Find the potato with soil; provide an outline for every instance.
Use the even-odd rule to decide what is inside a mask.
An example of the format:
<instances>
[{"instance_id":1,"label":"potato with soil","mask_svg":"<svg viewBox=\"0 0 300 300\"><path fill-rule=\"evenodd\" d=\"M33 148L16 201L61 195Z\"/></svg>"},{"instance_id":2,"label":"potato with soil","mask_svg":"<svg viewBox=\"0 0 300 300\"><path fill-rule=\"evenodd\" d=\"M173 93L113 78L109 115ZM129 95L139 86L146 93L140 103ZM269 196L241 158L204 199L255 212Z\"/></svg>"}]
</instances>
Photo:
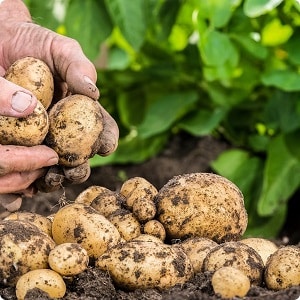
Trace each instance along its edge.
<instances>
[{"instance_id":1,"label":"potato with soil","mask_svg":"<svg viewBox=\"0 0 300 300\"><path fill-rule=\"evenodd\" d=\"M46 268L48 268L48 256L51 250L55 247L55 243L49 236L34 225L28 222L17 220L2 220L0 224L0 281L2 285L14 286L19 278L24 274L32 270Z\"/></svg>"},{"instance_id":2,"label":"potato with soil","mask_svg":"<svg viewBox=\"0 0 300 300\"><path fill-rule=\"evenodd\" d=\"M33 93L36 98L41 102L45 109L48 109L52 101L53 96L54 92L54 82L52 74L47 64L40 60L32 57L25 57L16 61L10 66L6 72L5 77L8 81L12 82L28 90Z\"/></svg>"},{"instance_id":3,"label":"potato with soil","mask_svg":"<svg viewBox=\"0 0 300 300\"><path fill-rule=\"evenodd\" d=\"M49 122L48 115L45 109L42 104L38 100L37 105L32 114L26 117L18 118L12 117L0 116L0 129L1 133L0 138L0 144L5 145L33 146L42 144L48 132L49 126Z\"/></svg>"},{"instance_id":4,"label":"potato with soil","mask_svg":"<svg viewBox=\"0 0 300 300\"><path fill-rule=\"evenodd\" d=\"M90 158L94 156L98 151L101 145L101 141L100 139L103 128L103 121L100 103L86 96L75 94L62 99L52 106L48 113L49 115L49 130L44 143L56 151L59 157L59 164L65 167L75 167L84 163Z\"/></svg>"},{"instance_id":5,"label":"potato with soil","mask_svg":"<svg viewBox=\"0 0 300 300\"><path fill-rule=\"evenodd\" d=\"M240 242L226 242L211 249L206 256L203 262L202 271L215 271L225 266L229 266L238 269L244 273L249 279L252 285L260 285L262 282L264 267L262 259L258 253L252 248L247 245Z\"/></svg>"},{"instance_id":6,"label":"potato with soil","mask_svg":"<svg viewBox=\"0 0 300 300\"><path fill-rule=\"evenodd\" d=\"M82 204L75 203L73 204L69 204L61 208L54 216L52 226L52 235L54 240L57 244L68 243L79 243L88 253L89 257L96 258L104 253L109 248L119 243L121 238L117 228L102 215L90 206L86 206Z\"/></svg>"},{"instance_id":7,"label":"potato with soil","mask_svg":"<svg viewBox=\"0 0 300 300\"><path fill-rule=\"evenodd\" d=\"M294 286L300 285L300 248L297 246L286 246L280 248L269 257L267 261L264 276L265 283L268 288L274 290L280 290L288 288Z\"/></svg>"},{"instance_id":8,"label":"potato with soil","mask_svg":"<svg viewBox=\"0 0 300 300\"><path fill-rule=\"evenodd\" d=\"M246 229L248 220L242 193L235 184L223 177L212 173L192 173L173 177L171 180L160 189L156 197L157 211L157 219L164 225L168 238L185 238L194 236L205 237L213 240L218 243L240 239Z\"/></svg>"},{"instance_id":9,"label":"potato with soil","mask_svg":"<svg viewBox=\"0 0 300 300\"><path fill-rule=\"evenodd\" d=\"M81 203L86 205L90 205L95 198L103 192L111 193L112 191L104 187L96 185L93 185L88 187L81 192L79 193L74 202L77 203Z\"/></svg>"},{"instance_id":10,"label":"potato with soil","mask_svg":"<svg viewBox=\"0 0 300 300\"><path fill-rule=\"evenodd\" d=\"M144 224L143 227L143 233L146 234L152 235L164 241L166 237L166 232L164 226L157 220L150 220Z\"/></svg>"},{"instance_id":11,"label":"potato with soil","mask_svg":"<svg viewBox=\"0 0 300 300\"><path fill-rule=\"evenodd\" d=\"M157 288L162 289L166 289L177 284L182 284L189 280L193 274L193 269L189 260L183 251L172 247L161 242L135 241L130 241L123 244L120 244L110 249L97 259L96 264L97 267L108 272L116 285L127 290Z\"/></svg>"},{"instance_id":12,"label":"potato with soil","mask_svg":"<svg viewBox=\"0 0 300 300\"><path fill-rule=\"evenodd\" d=\"M63 298L66 292L66 285L62 277L56 272L52 270L48 269L40 269L38 270L32 270L20 277L16 285L16 295L18 300L22 300L26 299L26 295L28 291L37 288L47 293L51 299L58 299Z\"/></svg>"}]
</instances>

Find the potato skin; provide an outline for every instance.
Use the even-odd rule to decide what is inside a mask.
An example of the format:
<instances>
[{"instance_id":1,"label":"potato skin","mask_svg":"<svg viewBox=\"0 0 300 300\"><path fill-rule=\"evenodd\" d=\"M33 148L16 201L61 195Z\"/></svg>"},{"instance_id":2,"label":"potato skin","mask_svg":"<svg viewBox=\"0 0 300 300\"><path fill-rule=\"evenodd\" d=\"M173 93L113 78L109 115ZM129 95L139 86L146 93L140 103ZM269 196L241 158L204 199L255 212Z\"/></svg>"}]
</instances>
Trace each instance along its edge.
<instances>
[{"instance_id":1,"label":"potato skin","mask_svg":"<svg viewBox=\"0 0 300 300\"><path fill-rule=\"evenodd\" d=\"M161 242L135 241L130 241L112 248L97 259L96 266L103 270L107 270L115 283L119 286L127 290L155 288L165 289L173 286L177 284L183 284L193 276L193 270L191 264L184 252L180 249L174 248Z\"/></svg>"},{"instance_id":2,"label":"potato skin","mask_svg":"<svg viewBox=\"0 0 300 300\"><path fill-rule=\"evenodd\" d=\"M36 58L30 57L25 57L16 61L10 66L6 72L5 77L8 80L28 90L34 94L37 99L41 102L43 106L47 109L51 104L54 92L54 82L52 74L47 64L40 60Z\"/></svg>"},{"instance_id":3,"label":"potato skin","mask_svg":"<svg viewBox=\"0 0 300 300\"><path fill-rule=\"evenodd\" d=\"M100 104L96 101L86 96L75 94L62 99L52 106L48 113L49 115L49 130L44 143L56 151L59 157L59 164L66 167L76 167L86 162L86 161L97 153L100 146L100 136L103 129L103 121Z\"/></svg>"},{"instance_id":4,"label":"potato skin","mask_svg":"<svg viewBox=\"0 0 300 300\"><path fill-rule=\"evenodd\" d=\"M0 144L6 145L10 145L33 146L42 144L47 134L49 127L49 122L48 115L45 109L42 104L38 100L37 105L32 114L24 118L16 118L12 117L0 116Z\"/></svg>"},{"instance_id":5,"label":"potato skin","mask_svg":"<svg viewBox=\"0 0 300 300\"><path fill-rule=\"evenodd\" d=\"M54 216L52 224L52 235L55 242L59 244L70 242L73 243L79 243L88 253L89 257L93 259L96 258L102 254L109 248L120 242L120 235L116 227L103 216L91 207L81 204L75 203L73 204L69 204L61 208Z\"/></svg>"},{"instance_id":6,"label":"potato skin","mask_svg":"<svg viewBox=\"0 0 300 300\"><path fill-rule=\"evenodd\" d=\"M229 241L238 240L246 230L248 220L242 193L232 182L221 176L210 173L192 173L174 177L161 188L156 196L157 212L157 218L165 227L168 237L178 239L194 236L205 237L213 240L219 243Z\"/></svg>"},{"instance_id":7,"label":"potato skin","mask_svg":"<svg viewBox=\"0 0 300 300\"><path fill-rule=\"evenodd\" d=\"M0 282L5 285L14 286L19 278L24 274L31 270L39 269L48 267L48 256L50 251L55 247L55 243L49 236L34 225L28 222L17 220L4 220L0 222Z\"/></svg>"}]
</instances>

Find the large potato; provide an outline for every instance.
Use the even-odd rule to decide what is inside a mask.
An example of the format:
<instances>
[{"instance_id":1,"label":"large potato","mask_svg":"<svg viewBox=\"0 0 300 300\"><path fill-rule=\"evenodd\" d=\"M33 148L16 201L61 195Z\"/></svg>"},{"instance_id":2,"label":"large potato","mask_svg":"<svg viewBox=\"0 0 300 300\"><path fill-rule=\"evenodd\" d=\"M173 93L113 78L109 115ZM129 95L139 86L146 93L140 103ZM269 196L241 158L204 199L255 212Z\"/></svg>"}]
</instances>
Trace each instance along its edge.
<instances>
[{"instance_id":1,"label":"large potato","mask_svg":"<svg viewBox=\"0 0 300 300\"><path fill-rule=\"evenodd\" d=\"M11 65L6 72L5 77L8 80L32 92L35 96L43 105L47 109L50 105L52 101L54 90L54 82L52 74L47 64L40 60L32 57L25 57L18 60Z\"/></svg>"},{"instance_id":2,"label":"large potato","mask_svg":"<svg viewBox=\"0 0 300 300\"><path fill-rule=\"evenodd\" d=\"M183 284L193 276L193 269L191 264L184 252L180 249L174 248L161 242L141 241L130 241L112 248L98 258L95 265L103 270L107 270L115 283L119 286L127 290L155 288L165 289L173 286L177 284Z\"/></svg>"},{"instance_id":3,"label":"large potato","mask_svg":"<svg viewBox=\"0 0 300 300\"><path fill-rule=\"evenodd\" d=\"M48 256L51 250L55 247L55 243L49 236L34 225L28 222L17 220L4 220L0 222L0 281L2 284L11 286L15 285L19 277L31 270L46 268L48 268Z\"/></svg>"},{"instance_id":4,"label":"large potato","mask_svg":"<svg viewBox=\"0 0 300 300\"><path fill-rule=\"evenodd\" d=\"M238 240L242 235L246 229L248 220L242 193L235 184L221 176L210 173L193 173L174 177L160 189L156 198L158 219L164 226L169 238L185 238L193 236L205 237L213 240L218 243L226 241Z\"/></svg>"},{"instance_id":5,"label":"large potato","mask_svg":"<svg viewBox=\"0 0 300 300\"><path fill-rule=\"evenodd\" d=\"M103 127L101 108L99 102L96 101L86 96L75 94L77 95L72 95L58 101L49 111L49 130L45 140L46 144L57 152L59 156L59 164L68 167L74 167L82 164L97 153L100 146L100 137Z\"/></svg>"},{"instance_id":6,"label":"large potato","mask_svg":"<svg viewBox=\"0 0 300 300\"><path fill-rule=\"evenodd\" d=\"M54 240L57 244L68 243L79 243L88 253L89 257L96 258L104 253L108 248L118 244L121 238L117 228L102 215L90 206L86 206L82 204L74 203L62 207L54 216L52 224L52 235Z\"/></svg>"},{"instance_id":7,"label":"large potato","mask_svg":"<svg viewBox=\"0 0 300 300\"><path fill-rule=\"evenodd\" d=\"M0 129L1 133L0 138L0 144L7 145L35 146L36 145L42 144L47 134L49 127L49 122L48 115L46 111L41 102L38 101L37 105L32 114L26 117L22 118L8 117L4 116L0 116Z\"/></svg>"}]
</instances>

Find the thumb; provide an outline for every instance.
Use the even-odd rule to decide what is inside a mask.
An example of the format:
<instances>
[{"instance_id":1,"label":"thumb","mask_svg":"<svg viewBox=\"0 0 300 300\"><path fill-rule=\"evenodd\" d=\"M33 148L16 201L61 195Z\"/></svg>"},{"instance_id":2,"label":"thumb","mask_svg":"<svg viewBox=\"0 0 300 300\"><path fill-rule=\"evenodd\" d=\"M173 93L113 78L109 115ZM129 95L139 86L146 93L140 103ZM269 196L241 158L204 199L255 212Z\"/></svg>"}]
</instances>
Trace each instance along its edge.
<instances>
[{"instance_id":1,"label":"thumb","mask_svg":"<svg viewBox=\"0 0 300 300\"><path fill-rule=\"evenodd\" d=\"M35 96L29 91L7 80L0 76L0 115L6 116L17 117L24 117L32 113L36 106L37 100Z\"/></svg>"}]
</instances>

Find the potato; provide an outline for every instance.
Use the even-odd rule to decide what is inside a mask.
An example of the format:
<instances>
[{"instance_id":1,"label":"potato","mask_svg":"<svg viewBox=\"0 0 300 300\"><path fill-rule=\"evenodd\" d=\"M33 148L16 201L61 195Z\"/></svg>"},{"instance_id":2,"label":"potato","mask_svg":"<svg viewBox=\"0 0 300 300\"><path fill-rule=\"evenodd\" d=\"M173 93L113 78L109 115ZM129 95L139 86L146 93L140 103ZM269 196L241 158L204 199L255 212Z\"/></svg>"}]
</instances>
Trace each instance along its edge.
<instances>
[{"instance_id":1,"label":"potato","mask_svg":"<svg viewBox=\"0 0 300 300\"><path fill-rule=\"evenodd\" d=\"M100 269L108 271L115 284L127 290L156 288L165 289L173 286L177 284L183 284L193 276L193 270L190 262L185 254L182 250L173 248L169 245L163 244L162 242L130 241L123 244L120 244L110 249L97 259L96 264Z\"/></svg>"},{"instance_id":2,"label":"potato","mask_svg":"<svg viewBox=\"0 0 300 300\"><path fill-rule=\"evenodd\" d=\"M68 204L57 211L54 217L52 225L52 233L54 241L59 244L70 242L79 244L87 251L90 258L96 258L105 252L108 248L118 244L121 238L117 228L102 215L90 206L86 206L82 204L75 203L73 204Z\"/></svg>"},{"instance_id":3,"label":"potato","mask_svg":"<svg viewBox=\"0 0 300 300\"><path fill-rule=\"evenodd\" d=\"M196 273L201 272L202 268L203 262L206 256L212 248L217 246L218 244L215 242L207 238L193 237L190 238L185 240L181 243L179 244L190 260L193 266L194 272Z\"/></svg>"},{"instance_id":4,"label":"potato","mask_svg":"<svg viewBox=\"0 0 300 300\"><path fill-rule=\"evenodd\" d=\"M73 167L78 166L84 163L90 158L96 154L100 146L100 136L103 129L103 123L101 109L99 102L92 99L86 96L77 94L66 97L60 100L52 106L48 113L50 126L45 141L46 144L57 152L59 157L59 164L68 167Z\"/></svg>"},{"instance_id":5,"label":"potato","mask_svg":"<svg viewBox=\"0 0 300 300\"><path fill-rule=\"evenodd\" d=\"M164 226L169 238L180 239L194 236L205 237L213 240L218 243L240 239L246 229L248 220L242 193L232 182L221 176L210 173L192 173L174 177L161 188L156 196L157 212L157 218Z\"/></svg>"},{"instance_id":6,"label":"potato","mask_svg":"<svg viewBox=\"0 0 300 300\"><path fill-rule=\"evenodd\" d=\"M203 262L202 271L215 271L222 267L226 266L230 266L238 269L244 273L249 279L251 284L256 285L260 285L262 281L264 266L262 259L258 253L252 248L247 245L240 242L226 242L211 249L206 256Z\"/></svg>"},{"instance_id":7,"label":"potato","mask_svg":"<svg viewBox=\"0 0 300 300\"><path fill-rule=\"evenodd\" d=\"M31 270L44 268L48 268L48 253L55 247L55 243L49 236L34 225L28 222L17 220L4 220L0 222L0 282L5 285L14 286L21 275L26 273Z\"/></svg>"},{"instance_id":8,"label":"potato","mask_svg":"<svg viewBox=\"0 0 300 300\"><path fill-rule=\"evenodd\" d=\"M215 271L212 277L212 284L214 292L219 295L223 298L244 297L248 292L250 288L250 283L249 279L243 272L238 269L228 266L227 267L223 267Z\"/></svg>"},{"instance_id":9,"label":"potato","mask_svg":"<svg viewBox=\"0 0 300 300\"><path fill-rule=\"evenodd\" d=\"M164 226L157 220L150 220L144 224L143 229L144 234L148 234L157 237L163 241L165 240L166 236L166 232Z\"/></svg>"},{"instance_id":10,"label":"potato","mask_svg":"<svg viewBox=\"0 0 300 300\"><path fill-rule=\"evenodd\" d=\"M141 177L134 177L125 181L122 185L120 190L120 194L122 194L126 199L126 204L128 208L128 209L132 210L134 202L138 199L145 199L148 203L148 199L151 203L152 202L157 193L157 189L149 182L145 179Z\"/></svg>"},{"instance_id":11,"label":"potato","mask_svg":"<svg viewBox=\"0 0 300 300\"><path fill-rule=\"evenodd\" d=\"M85 182L89 177L91 173L91 170L90 165L88 160L85 162L75 167L63 167L64 177L65 175L64 185L67 186L65 185L79 184Z\"/></svg>"},{"instance_id":12,"label":"potato","mask_svg":"<svg viewBox=\"0 0 300 300\"><path fill-rule=\"evenodd\" d=\"M286 246L280 248L275 252L271 255L267 261L265 269L264 278L266 285L269 289L276 290L280 290L288 288L292 286L296 286L300 285L300 248L296 246Z\"/></svg>"},{"instance_id":13,"label":"potato","mask_svg":"<svg viewBox=\"0 0 300 300\"><path fill-rule=\"evenodd\" d=\"M25 57L18 60L11 65L8 69L5 75L6 79L26 89L33 93L35 97L39 100L47 110L52 101L54 90L54 82L52 74L47 64L40 60L32 57Z\"/></svg>"},{"instance_id":14,"label":"potato","mask_svg":"<svg viewBox=\"0 0 300 300\"><path fill-rule=\"evenodd\" d=\"M35 146L43 143L49 128L49 122L48 115L45 109L42 104L38 101L37 105L32 114L26 117L22 118L8 117L4 116L0 116L0 129L1 133L0 138L0 144L7 145Z\"/></svg>"},{"instance_id":15,"label":"potato","mask_svg":"<svg viewBox=\"0 0 300 300\"><path fill-rule=\"evenodd\" d=\"M138 236L137 237L132 239L131 241L136 241L140 242L141 241L154 242L159 243L163 243L163 241L159 238L153 235L147 234L142 234Z\"/></svg>"},{"instance_id":16,"label":"potato","mask_svg":"<svg viewBox=\"0 0 300 300\"><path fill-rule=\"evenodd\" d=\"M139 221L139 222L143 223L147 222L155 217L156 213L156 206L154 202L152 200L145 197L141 198L139 198L135 199L135 200L132 207L132 211L133 213Z\"/></svg>"},{"instance_id":17,"label":"potato","mask_svg":"<svg viewBox=\"0 0 300 300\"><path fill-rule=\"evenodd\" d=\"M104 187L99 187L97 192L98 194L93 200L90 204L93 208L106 217L110 216L113 213L122 208L122 204L124 203L125 199L118 193L110 190Z\"/></svg>"},{"instance_id":18,"label":"potato","mask_svg":"<svg viewBox=\"0 0 300 300\"><path fill-rule=\"evenodd\" d=\"M267 260L271 254L273 254L278 248L276 244L269 240L262 238L256 238L254 237L250 238L246 238L239 241L253 248L261 257L264 263L265 266L267 261Z\"/></svg>"},{"instance_id":19,"label":"potato","mask_svg":"<svg viewBox=\"0 0 300 300\"><path fill-rule=\"evenodd\" d=\"M89 261L89 257L87 251L77 243L65 243L58 245L53 249L49 253L48 261L50 268L58 273L63 276L74 276L82 272L87 269Z\"/></svg>"},{"instance_id":20,"label":"potato","mask_svg":"<svg viewBox=\"0 0 300 300\"><path fill-rule=\"evenodd\" d=\"M109 193L107 194L110 194L112 191L104 187L95 185L92 185L85 189L81 192L79 193L74 202L77 203L81 203L86 205L90 205L95 198L104 191ZM119 206L118 208L120 208Z\"/></svg>"},{"instance_id":21,"label":"potato","mask_svg":"<svg viewBox=\"0 0 300 300\"><path fill-rule=\"evenodd\" d=\"M141 233L141 225L131 212L125 209L119 209L107 217L107 218L118 230L122 238L127 241L139 236Z\"/></svg>"},{"instance_id":22,"label":"potato","mask_svg":"<svg viewBox=\"0 0 300 300\"><path fill-rule=\"evenodd\" d=\"M12 213L4 219L7 220L19 220L31 223L38 227L41 230L47 234L51 237L52 237L52 222L46 217L42 215L36 213L23 211L24 212L18 211L13 213Z\"/></svg>"},{"instance_id":23,"label":"potato","mask_svg":"<svg viewBox=\"0 0 300 300\"><path fill-rule=\"evenodd\" d=\"M63 298L66 292L66 287L65 283L63 279L59 274L52 270L48 269L41 269L37 270L34 270L27 273L20 277L16 285L16 295L18 300L24 300L28 291L32 289L37 288L47 293L51 299L58 299Z\"/></svg>"}]
</instances>

